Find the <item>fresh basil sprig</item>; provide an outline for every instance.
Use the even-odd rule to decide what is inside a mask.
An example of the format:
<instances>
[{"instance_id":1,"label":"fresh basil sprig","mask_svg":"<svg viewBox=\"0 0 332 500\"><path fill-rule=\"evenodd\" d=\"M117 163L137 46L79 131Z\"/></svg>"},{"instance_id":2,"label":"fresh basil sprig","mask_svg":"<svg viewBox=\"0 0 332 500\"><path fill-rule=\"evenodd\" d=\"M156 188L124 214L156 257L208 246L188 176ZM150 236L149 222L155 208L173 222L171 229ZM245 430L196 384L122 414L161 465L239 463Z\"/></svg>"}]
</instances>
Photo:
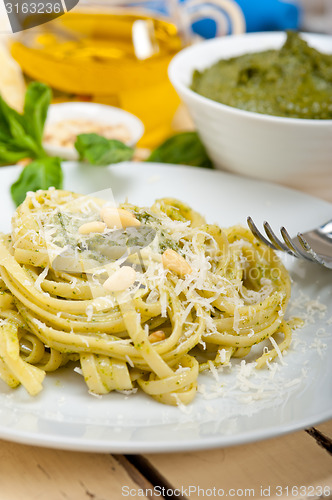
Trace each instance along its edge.
<instances>
[{"instance_id":1,"label":"fresh basil sprig","mask_svg":"<svg viewBox=\"0 0 332 500\"><path fill-rule=\"evenodd\" d=\"M46 190L50 187L56 187L57 189L61 189L63 184L63 175L60 158L55 157L46 157L36 160L27 165L22 171L18 179L11 185L11 194L12 198L17 205L21 204L24 200L28 191L36 191L40 189Z\"/></svg>"},{"instance_id":2,"label":"fresh basil sprig","mask_svg":"<svg viewBox=\"0 0 332 500\"><path fill-rule=\"evenodd\" d=\"M28 191L35 191L39 189L47 189L52 186L60 190L63 184L63 173L61 167L61 159L49 157L42 146L45 122L52 95L51 89L45 84L38 82L32 82L28 87L25 97L24 109L22 115L13 109L0 97L0 165L16 164L19 160L30 157L33 161L24 168L16 182L11 187L11 194L14 201L17 205L23 202ZM200 139L196 132L182 132L171 137L154 150L146 161L151 162L171 163L214 168ZM134 149L117 140L110 140L96 134L80 134L76 139L75 147L79 154L80 160L87 161L92 165L104 166L123 161L131 160L134 154Z\"/></svg>"},{"instance_id":3,"label":"fresh basil sprig","mask_svg":"<svg viewBox=\"0 0 332 500\"><path fill-rule=\"evenodd\" d=\"M156 162L197 166L207 168L213 168L213 165L197 133L193 131L188 131L175 134L169 138L153 151L147 159L148 162Z\"/></svg>"},{"instance_id":4,"label":"fresh basil sprig","mask_svg":"<svg viewBox=\"0 0 332 500\"><path fill-rule=\"evenodd\" d=\"M44 128L47 116L48 109L51 101L52 95L51 89L45 84L38 82L34 82L29 85L25 96L24 115L23 115L28 122L28 129L31 136L41 148L42 144L44 132Z\"/></svg>"},{"instance_id":5,"label":"fresh basil sprig","mask_svg":"<svg viewBox=\"0 0 332 500\"><path fill-rule=\"evenodd\" d=\"M114 163L131 160L134 153L134 149L126 145L121 141L113 139L106 139L106 138L94 133L90 133L78 135L75 143L75 147L79 154L81 160L87 160L91 165L104 166Z\"/></svg>"},{"instance_id":6,"label":"fresh basil sprig","mask_svg":"<svg viewBox=\"0 0 332 500\"><path fill-rule=\"evenodd\" d=\"M28 191L35 191L39 189L47 189L52 186L62 188L63 175L59 158L52 158L48 156L42 145L45 122L52 95L51 89L45 84L38 82L31 82L26 90L23 114L19 113L8 105L0 95L0 164L14 164L25 158L30 158L34 160L24 168L18 178L11 187L11 195L13 200L17 205L23 202Z\"/></svg>"},{"instance_id":7,"label":"fresh basil sprig","mask_svg":"<svg viewBox=\"0 0 332 500\"><path fill-rule=\"evenodd\" d=\"M197 133L193 131L178 133L170 137L152 152L146 161L151 162L170 163L204 167L205 168L213 168L213 165ZM103 166L118 162L131 160L134 153L134 149L117 140L110 140L92 132L91 134L82 134L77 137L75 147L79 154L81 160L87 161L93 165Z\"/></svg>"},{"instance_id":8,"label":"fresh basil sprig","mask_svg":"<svg viewBox=\"0 0 332 500\"><path fill-rule=\"evenodd\" d=\"M0 95L0 164L15 163L21 159L28 157L34 159L47 156L42 146L43 131L48 108L51 100L51 91L49 87L39 82L32 82L28 88L25 97L24 110L22 115L8 105Z\"/></svg>"}]
</instances>

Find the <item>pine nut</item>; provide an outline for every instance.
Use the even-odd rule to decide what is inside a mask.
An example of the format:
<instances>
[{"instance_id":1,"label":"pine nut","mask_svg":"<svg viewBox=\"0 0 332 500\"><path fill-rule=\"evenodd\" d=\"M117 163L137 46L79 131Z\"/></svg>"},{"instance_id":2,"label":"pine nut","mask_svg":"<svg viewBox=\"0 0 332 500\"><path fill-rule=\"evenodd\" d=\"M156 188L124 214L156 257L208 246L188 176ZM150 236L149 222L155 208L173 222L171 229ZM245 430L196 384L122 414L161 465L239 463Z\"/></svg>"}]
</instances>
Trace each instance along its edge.
<instances>
[{"instance_id":1,"label":"pine nut","mask_svg":"<svg viewBox=\"0 0 332 500\"><path fill-rule=\"evenodd\" d=\"M170 248L163 253L162 258L162 263L164 268L168 269L181 277L183 277L188 274L192 272L191 268L184 258L175 251Z\"/></svg>"},{"instance_id":2,"label":"pine nut","mask_svg":"<svg viewBox=\"0 0 332 500\"><path fill-rule=\"evenodd\" d=\"M122 291L128 288L135 282L136 276L136 271L132 267L124 266L115 272L104 282L103 287L108 291L113 292L117 292Z\"/></svg>"},{"instance_id":3,"label":"pine nut","mask_svg":"<svg viewBox=\"0 0 332 500\"><path fill-rule=\"evenodd\" d=\"M158 330L158 331L153 332L148 336L148 340L152 343L161 341L165 339L165 334L162 330Z\"/></svg>"},{"instance_id":4,"label":"pine nut","mask_svg":"<svg viewBox=\"0 0 332 500\"><path fill-rule=\"evenodd\" d=\"M135 226L140 226L140 222L132 213L128 211L123 209L119 209L112 207L104 207L100 213L101 217L106 224L108 228L118 229Z\"/></svg>"},{"instance_id":5,"label":"pine nut","mask_svg":"<svg viewBox=\"0 0 332 500\"><path fill-rule=\"evenodd\" d=\"M100 221L93 221L84 224L79 227L79 233L83 235L85 235L91 233L103 233L106 228L107 227L105 223Z\"/></svg>"}]
</instances>

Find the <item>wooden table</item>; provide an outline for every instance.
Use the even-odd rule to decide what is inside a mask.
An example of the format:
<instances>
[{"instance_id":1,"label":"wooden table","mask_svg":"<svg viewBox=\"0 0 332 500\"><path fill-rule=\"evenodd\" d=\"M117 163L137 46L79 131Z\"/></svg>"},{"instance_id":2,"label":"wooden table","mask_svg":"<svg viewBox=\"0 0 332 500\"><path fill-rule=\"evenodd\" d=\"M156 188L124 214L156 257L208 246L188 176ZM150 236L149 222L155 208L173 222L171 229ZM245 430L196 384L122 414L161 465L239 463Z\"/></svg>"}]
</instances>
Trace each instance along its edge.
<instances>
[{"instance_id":1,"label":"wooden table","mask_svg":"<svg viewBox=\"0 0 332 500\"><path fill-rule=\"evenodd\" d=\"M124 498L164 498L178 498L183 499L218 498L222 495L235 498L299 498L309 500L332 499L332 420L321 425L281 437L247 445L215 450L174 454L138 455L130 456L60 451L0 441L1 464L0 469L0 500L116 500Z\"/></svg>"},{"instance_id":2,"label":"wooden table","mask_svg":"<svg viewBox=\"0 0 332 500\"><path fill-rule=\"evenodd\" d=\"M206 451L165 454L134 455L130 456L62 451L36 447L0 441L1 464L0 469L0 500L113 500L136 497L154 499L163 497L189 499L230 497L237 498L294 498L312 500L327 498L332 499L332 420L316 427L252 444ZM332 194L328 178L321 193L322 197L332 202ZM314 188L317 196L317 185L302 179L301 189L309 193Z\"/></svg>"}]
</instances>

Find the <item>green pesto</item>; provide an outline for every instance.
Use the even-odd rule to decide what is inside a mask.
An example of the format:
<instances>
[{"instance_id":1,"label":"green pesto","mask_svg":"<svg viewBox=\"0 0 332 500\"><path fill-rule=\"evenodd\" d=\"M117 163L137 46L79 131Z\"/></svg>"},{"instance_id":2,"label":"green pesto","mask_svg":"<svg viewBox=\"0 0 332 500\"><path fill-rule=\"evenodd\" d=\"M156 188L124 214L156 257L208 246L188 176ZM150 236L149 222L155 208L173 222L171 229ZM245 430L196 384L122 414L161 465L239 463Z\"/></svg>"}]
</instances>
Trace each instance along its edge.
<instances>
[{"instance_id":1,"label":"green pesto","mask_svg":"<svg viewBox=\"0 0 332 500\"><path fill-rule=\"evenodd\" d=\"M288 32L286 41L281 49L245 54L234 58L221 60L202 72L196 70L193 76L192 89L201 95L221 103L248 111L277 116L308 119L332 119L332 54L323 54L311 47L296 32Z\"/></svg>"},{"instance_id":2,"label":"green pesto","mask_svg":"<svg viewBox=\"0 0 332 500\"><path fill-rule=\"evenodd\" d=\"M162 253L168 249L171 249L175 251L179 251L179 246L176 241L172 240L169 236L168 238L166 234L164 231L160 231L159 236L159 252Z\"/></svg>"},{"instance_id":3,"label":"green pesto","mask_svg":"<svg viewBox=\"0 0 332 500\"><path fill-rule=\"evenodd\" d=\"M149 224L157 222L157 217L149 213L144 210L139 211L137 208L137 211L134 211L134 215L141 223L145 224Z\"/></svg>"}]
</instances>

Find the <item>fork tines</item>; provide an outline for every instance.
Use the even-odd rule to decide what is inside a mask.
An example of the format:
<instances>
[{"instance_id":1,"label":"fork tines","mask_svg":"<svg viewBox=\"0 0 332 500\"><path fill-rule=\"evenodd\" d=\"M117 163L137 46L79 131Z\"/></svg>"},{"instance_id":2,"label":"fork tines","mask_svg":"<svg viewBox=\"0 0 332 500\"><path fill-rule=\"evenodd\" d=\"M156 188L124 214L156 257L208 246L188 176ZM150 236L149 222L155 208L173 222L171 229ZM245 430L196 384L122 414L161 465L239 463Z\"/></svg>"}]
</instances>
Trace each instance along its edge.
<instances>
[{"instance_id":1,"label":"fork tines","mask_svg":"<svg viewBox=\"0 0 332 500\"><path fill-rule=\"evenodd\" d=\"M247 222L250 229L254 236L266 245L275 250L280 250L286 252L291 255L298 258L303 258L310 261L317 262L324 265L321 259L311 247L300 232L297 234L297 238L292 239L285 227L281 227L280 231L284 242L281 241L276 235L267 221L263 223L264 228L267 238L259 231L252 218L248 216ZM301 246L300 247L297 243L298 241Z\"/></svg>"}]
</instances>

